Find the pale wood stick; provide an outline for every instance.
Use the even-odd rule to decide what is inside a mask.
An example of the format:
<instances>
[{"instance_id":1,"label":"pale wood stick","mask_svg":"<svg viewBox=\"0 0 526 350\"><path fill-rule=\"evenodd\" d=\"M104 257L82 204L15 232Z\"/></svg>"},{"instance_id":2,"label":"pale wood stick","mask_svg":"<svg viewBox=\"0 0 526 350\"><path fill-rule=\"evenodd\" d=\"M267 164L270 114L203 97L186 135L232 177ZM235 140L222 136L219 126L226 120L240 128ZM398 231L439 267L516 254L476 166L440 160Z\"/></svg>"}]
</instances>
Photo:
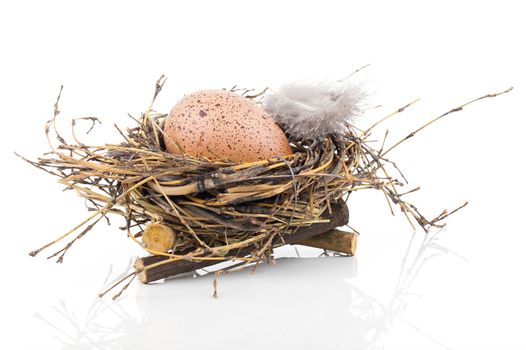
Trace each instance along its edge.
<instances>
[{"instance_id":1,"label":"pale wood stick","mask_svg":"<svg viewBox=\"0 0 526 350\"><path fill-rule=\"evenodd\" d=\"M356 251L357 239L357 234L353 232L349 232L343 231L337 229L333 229L333 230L305 239L296 244L302 245L329 250L354 256Z\"/></svg>"}]
</instances>

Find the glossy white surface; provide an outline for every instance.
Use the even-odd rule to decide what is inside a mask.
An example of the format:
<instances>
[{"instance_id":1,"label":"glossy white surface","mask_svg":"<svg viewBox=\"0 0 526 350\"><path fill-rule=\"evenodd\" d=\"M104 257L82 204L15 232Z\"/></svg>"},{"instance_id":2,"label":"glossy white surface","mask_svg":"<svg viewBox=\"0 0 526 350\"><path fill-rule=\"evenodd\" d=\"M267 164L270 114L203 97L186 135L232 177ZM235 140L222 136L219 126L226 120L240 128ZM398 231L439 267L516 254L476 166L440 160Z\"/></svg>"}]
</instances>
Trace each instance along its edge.
<instances>
[{"instance_id":1,"label":"glossy white surface","mask_svg":"<svg viewBox=\"0 0 526 350\"><path fill-rule=\"evenodd\" d=\"M526 305L524 211L525 190L523 184L526 57L521 44L526 31L520 7L511 2L459 4L444 2L436 5L402 2L366 5L352 2L286 3L268 1L253 9L240 2L183 5L119 3L26 2L0 3L0 29L2 44L0 100L4 134L1 140L2 227L1 262L3 267L0 304L1 348L12 349L456 349L525 349ZM410 199L428 216L469 201L470 205L449 219L446 229L428 234L413 231L399 212L392 218L381 193L358 193L350 199L351 225L361 232L356 258L320 257L317 249L284 247L277 252L277 263L219 277L219 299L212 299L212 276L180 278L147 287L134 282L119 301L95 298L100 290L126 270L131 257L142 254L117 228L122 222L115 218L110 228L103 223L74 246L60 266L42 256L31 258L26 253L66 231L86 216L84 205L73 193L63 193L53 179L12 156L13 150L34 158L48 148L42 131L61 83L65 84L60 114L66 131L71 117L97 115L105 124L95 129L92 143L117 140L112 124L131 125L126 113L137 115L148 106L154 80L163 72L170 77L156 107L167 112L181 95L194 89L227 87L237 84L258 89L296 79L338 78L369 62L373 64L359 77L374 93L370 101L383 107L372 109L359 125L366 126L420 96L421 102L378 128L376 138L381 140L387 127L389 145L435 116L470 99L515 85L513 93L472 106L426 129L391 154L409 180L411 187L422 186Z\"/></svg>"}]
</instances>

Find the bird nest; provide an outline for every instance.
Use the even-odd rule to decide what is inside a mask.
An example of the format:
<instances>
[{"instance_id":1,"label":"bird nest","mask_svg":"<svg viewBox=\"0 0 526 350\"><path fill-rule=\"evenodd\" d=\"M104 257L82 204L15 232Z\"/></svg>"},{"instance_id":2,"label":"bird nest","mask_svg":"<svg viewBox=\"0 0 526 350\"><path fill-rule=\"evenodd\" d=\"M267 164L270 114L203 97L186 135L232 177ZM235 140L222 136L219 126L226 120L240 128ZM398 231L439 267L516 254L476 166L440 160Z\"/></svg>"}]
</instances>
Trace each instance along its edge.
<instances>
[{"instance_id":1,"label":"bird nest","mask_svg":"<svg viewBox=\"0 0 526 350\"><path fill-rule=\"evenodd\" d=\"M368 141L371 131L378 123L366 130L351 128L343 134L331 134L315 140L290 140L293 153L287 156L245 163L237 163L226 160L211 160L184 154L177 155L166 152L163 140L163 124L167 115L153 111L151 106L163 86L161 79L157 84L152 103L136 122L135 126L123 131L118 129L124 139L122 143L97 146L87 146L76 139L73 125L73 142L68 142L57 131L55 124L59 112L57 99L54 116L47 124L46 132L52 151L36 161L24 160L60 178L59 182L69 189L74 190L90 204L90 215L81 223L55 240L32 252L33 256L53 244L69 239L63 248L51 255L61 262L71 245L88 233L94 225L112 213L124 217L127 236L147 251L148 256L137 259L134 270L116 284L125 282L124 290L136 275L145 283L224 261L237 261L247 264L270 259L274 247L289 243L295 243L347 223L348 216L346 202L352 192L369 189L383 192L392 211L397 206L411 222L416 223L425 230L433 226L439 226L448 213L445 211L433 219L427 220L414 206L403 199L399 188L405 183L403 176L386 156L392 148L375 150ZM147 244L143 236L148 229L152 230L151 241L166 241L165 232L172 236L167 245ZM390 176L389 169L397 171L397 176ZM403 111L408 105L382 119ZM53 133L58 141L58 146L54 146Z\"/></svg>"}]
</instances>

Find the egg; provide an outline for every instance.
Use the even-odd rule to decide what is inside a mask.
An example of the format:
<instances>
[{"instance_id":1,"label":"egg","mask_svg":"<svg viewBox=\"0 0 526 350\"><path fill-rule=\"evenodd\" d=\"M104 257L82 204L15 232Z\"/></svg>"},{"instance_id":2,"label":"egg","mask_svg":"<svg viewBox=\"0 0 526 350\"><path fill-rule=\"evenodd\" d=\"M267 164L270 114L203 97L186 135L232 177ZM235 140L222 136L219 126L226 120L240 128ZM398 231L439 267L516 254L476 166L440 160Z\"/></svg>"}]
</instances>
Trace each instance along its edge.
<instances>
[{"instance_id":1,"label":"egg","mask_svg":"<svg viewBox=\"0 0 526 350\"><path fill-rule=\"evenodd\" d=\"M164 140L167 151L176 154L184 153L197 157L205 157L211 160L226 159L237 162L249 162L293 154L285 133L264 110L249 99L225 90L204 90L189 94L177 102L166 119L164 127Z\"/></svg>"}]
</instances>

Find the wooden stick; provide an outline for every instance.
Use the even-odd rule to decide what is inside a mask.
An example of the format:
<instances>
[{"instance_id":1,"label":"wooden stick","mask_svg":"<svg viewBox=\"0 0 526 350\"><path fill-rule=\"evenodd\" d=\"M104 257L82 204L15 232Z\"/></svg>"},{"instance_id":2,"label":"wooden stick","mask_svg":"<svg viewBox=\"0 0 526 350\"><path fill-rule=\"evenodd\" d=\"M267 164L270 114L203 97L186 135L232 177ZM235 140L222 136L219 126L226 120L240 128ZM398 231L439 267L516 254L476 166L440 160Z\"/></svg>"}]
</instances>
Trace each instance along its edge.
<instances>
[{"instance_id":1,"label":"wooden stick","mask_svg":"<svg viewBox=\"0 0 526 350\"><path fill-rule=\"evenodd\" d=\"M357 242L357 234L353 232L347 232L335 229L312 237L311 237L301 241L297 244L334 251L347 254L354 256L355 254Z\"/></svg>"},{"instance_id":2,"label":"wooden stick","mask_svg":"<svg viewBox=\"0 0 526 350\"><path fill-rule=\"evenodd\" d=\"M179 260L154 267L149 269L144 269L148 266L162 261L169 258L165 256L153 255L148 257L137 258L134 265L139 279L142 283L147 283L189 272L212 265L219 263L215 260L192 261L194 260ZM300 227L296 232L275 238L273 243L274 247L286 244L302 244L301 242L314 236L330 231L335 228L344 225L348 223L349 215L347 205L341 200L332 205L332 216L326 211L321 217L331 220L326 223L315 224L305 227ZM254 247L246 247L238 250L232 258L250 255ZM284 241L284 244L281 238L282 237Z\"/></svg>"}]
</instances>

